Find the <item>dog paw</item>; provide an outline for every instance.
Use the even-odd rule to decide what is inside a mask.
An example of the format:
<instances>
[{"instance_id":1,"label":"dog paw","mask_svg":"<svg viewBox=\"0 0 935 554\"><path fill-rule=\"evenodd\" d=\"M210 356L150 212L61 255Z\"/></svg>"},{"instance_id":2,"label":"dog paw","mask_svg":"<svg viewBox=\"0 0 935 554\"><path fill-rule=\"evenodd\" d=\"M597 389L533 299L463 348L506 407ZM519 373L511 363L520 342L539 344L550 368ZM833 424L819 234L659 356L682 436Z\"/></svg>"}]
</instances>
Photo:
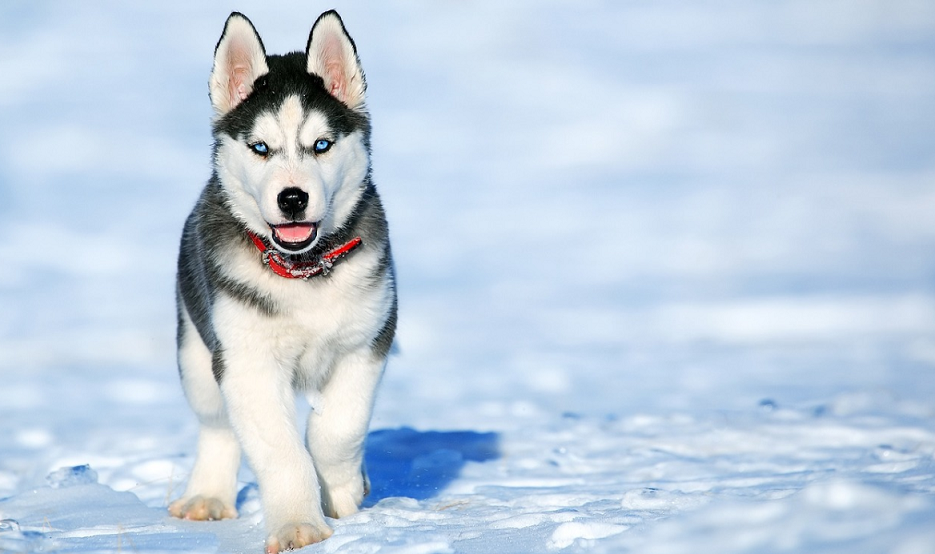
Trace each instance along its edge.
<instances>
[{"instance_id":1,"label":"dog paw","mask_svg":"<svg viewBox=\"0 0 935 554\"><path fill-rule=\"evenodd\" d=\"M237 517L237 512L234 507L215 498L205 497L199 495L187 499L185 498L180 499L170 504L168 510L171 516L183 519L204 521L205 520L212 520L231 519Z\"/></svg>"},{"instance_id":2,"label":"dog paw","mask_svg":"<svg viewBox=\"0 0 935 554\"><path fill-rule=\"evenodd\" d=\"M330 517L337 519L353 515L359 511L359 506L363 499L363 495L356 491L346 488L331 490L327 498L323 503L323 512Z\"/></svg>"},{"instance_id":3,"label":"dog paw","mask_svg":"<svg viewBox=\"0 0 935 554\"><path fill-rule=\"evenodd\" d=\"M327 525L323 524L317 526L307 523L286 524L279 531L269 536L266 542L266 554L276 554L283 551L300 549L305 546L323 541L332 535L333 531Z\"/></svg>"},{"instance_id":4,"label":"dog paw","mask_svg":"<svg viewBox=\"0 0 935 554\"><path fill-rule=\"evenodd\" d=\"M359 478L350 480L339 485L332 483L324 482L322 488L322 506L324 514L335 519L346 517L357 513L365 495L368 482L364 474Z\"/></svg>"}]
</instances>

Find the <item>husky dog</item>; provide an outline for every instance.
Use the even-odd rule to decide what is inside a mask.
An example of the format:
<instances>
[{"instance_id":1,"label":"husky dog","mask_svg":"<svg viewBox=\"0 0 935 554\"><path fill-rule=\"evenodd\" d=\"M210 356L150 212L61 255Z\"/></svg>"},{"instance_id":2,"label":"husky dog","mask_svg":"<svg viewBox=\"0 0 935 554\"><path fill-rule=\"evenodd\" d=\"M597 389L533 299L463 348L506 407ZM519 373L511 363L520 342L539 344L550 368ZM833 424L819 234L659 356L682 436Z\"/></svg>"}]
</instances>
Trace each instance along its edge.
<instances>
[{"instance_id":1,"label":"husky dog","mask_svg":"<svg viewBox=\"0 0 935 554\"><path fill-rule=\"evenodd\" d=\"M213 173L184 227L178 262L178 365L185 394L200 423L197 457L185 494L168 508L173 516L204 521L234 517L237 475L243 451L257 478L268 532L266 552L299 548L325 539L333 533L324 516L340 518L356 512L370 486L363 465L363 449L375 395L395 332L397 307L393 267L384 210L370 177L370 119L365 107L365 81L354 44L336 11L323 13L312 27L305 52L268 56L252 23L240 13L230 14L216 49L209 87L213 111ZM304 446L295 419L295 392L307 393L312 405Z\"/></svg>"}]
</instances>

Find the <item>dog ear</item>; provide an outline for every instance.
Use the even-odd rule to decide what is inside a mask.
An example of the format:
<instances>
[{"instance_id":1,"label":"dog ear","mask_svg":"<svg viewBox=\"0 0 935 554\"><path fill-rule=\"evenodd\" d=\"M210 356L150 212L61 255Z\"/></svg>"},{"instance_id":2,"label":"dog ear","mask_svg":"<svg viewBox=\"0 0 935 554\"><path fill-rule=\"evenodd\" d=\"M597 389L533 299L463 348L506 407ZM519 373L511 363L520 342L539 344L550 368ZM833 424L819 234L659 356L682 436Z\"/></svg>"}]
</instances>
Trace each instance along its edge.
<instances>
[{"instance_id":1,"label":"dog ear","mask_svg":"<svg viewBox=\"0 0 935 554\"><path fill-rule=\"evenodd\" d=\"M312 27L307 46L307 71L322 77L327 91L336 98L352 109L363 109L366 86L364 75L358 58L355 44L347 32L340 17L336 11L332 10L322 14Z\"/></svg>"},{"instance_id":2,"label":"dog ear","mask_svg":"<svg viewBox=\"0 0 935 554\"><path fill-rule=\"evenodd\" d=\"M223 32L215 50L214 64L209 83L210 98L217 117L223 116L243 101L252 92L255 80L268 72L265 50L261 40L251 22L243 15L234 11L227 19Z\"/></svg>"}]
</instances>

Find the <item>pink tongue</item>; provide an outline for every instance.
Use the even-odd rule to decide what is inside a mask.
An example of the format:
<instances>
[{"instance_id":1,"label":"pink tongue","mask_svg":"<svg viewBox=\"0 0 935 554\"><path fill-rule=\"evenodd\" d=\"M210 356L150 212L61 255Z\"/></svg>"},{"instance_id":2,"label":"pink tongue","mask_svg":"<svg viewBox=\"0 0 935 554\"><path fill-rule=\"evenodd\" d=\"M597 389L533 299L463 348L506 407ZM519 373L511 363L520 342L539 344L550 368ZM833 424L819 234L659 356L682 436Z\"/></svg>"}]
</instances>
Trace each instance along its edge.
<instances>
[{"instance_id":1,"label":"pink tongue","mask_svg":"<svg viewBox=\"0 0 935 554\"><path fill-rule=\"evenodd\" d=\"M302 242L308 239L314 230L314 225L310 224L291 224L274 227L274 231L281 242L292 243Z\"/></svg>"}]
</instances>

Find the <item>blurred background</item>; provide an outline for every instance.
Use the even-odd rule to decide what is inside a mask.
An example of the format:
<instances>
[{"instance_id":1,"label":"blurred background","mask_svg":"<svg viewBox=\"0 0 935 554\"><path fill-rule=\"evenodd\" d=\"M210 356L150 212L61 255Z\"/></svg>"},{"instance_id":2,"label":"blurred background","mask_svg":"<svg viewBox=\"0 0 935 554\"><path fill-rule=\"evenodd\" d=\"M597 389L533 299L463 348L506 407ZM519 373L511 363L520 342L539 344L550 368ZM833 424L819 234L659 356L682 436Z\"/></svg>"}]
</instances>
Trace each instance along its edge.
<instances>
[{"instance_id":1,"label":"blurred background","mask_svg":"<svg viewBox=\"0 0 935 554\"><path fill-rule=\"evenodd\" d=\"M533 418L568 412L596 414L743 409L762 403L810 407L844 397L863 406L896 396L931 414L935 384L935 4L924 0L781 0L769 2L658 0L617 2L212 2L3 2L0 9L0 422L9 464L34 462L36 448L132 437L140 421L192 440L194 425L177 383L174 346L174 266L181 225L211 171L207 82L214 46L232 8L252 18L270 54L302 49L317 14L336 6L356 42L369 84L368 104L373 117L373 171L389 215L400 293L398 353L390 362L373 427L409 424L426 428L506 429Z\"/></svg>"}]
</instances>

